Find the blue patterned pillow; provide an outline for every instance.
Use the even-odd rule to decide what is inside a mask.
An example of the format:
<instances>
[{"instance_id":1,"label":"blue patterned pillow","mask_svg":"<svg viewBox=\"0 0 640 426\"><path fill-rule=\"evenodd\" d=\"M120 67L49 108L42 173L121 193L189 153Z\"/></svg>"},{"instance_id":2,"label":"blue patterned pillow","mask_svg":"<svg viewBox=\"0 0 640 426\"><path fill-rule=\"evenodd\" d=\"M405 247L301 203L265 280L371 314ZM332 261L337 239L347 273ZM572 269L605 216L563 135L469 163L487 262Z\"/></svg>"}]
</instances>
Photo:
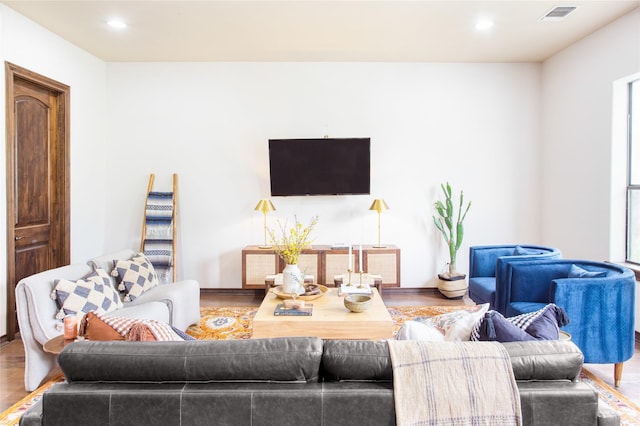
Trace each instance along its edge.
<instances>
[{"instance_id":1,"label":"blue patterned pillow","mask_svg":"<svg viewBox=\"0 0 640 426\"><path fill-rule=\"evenodd\" d=\"M604 271L588 271L574 264L572 264L568 274L568 278L594 278L603 277L608 274Z\"/></svg>"},{"instance_id":2,"label":"blue patterned pillow","mask_svg":"<svg viewBox=\"0 0 640 426\"><path fill-rule=\"evenodd\" d=\"M478 341L494 341L503 342L520 341L537 340L521 328L511 322L497 311L489 311L481 321L477 325L472 332L471 336L471 340Z\"/></svg>"},{"instance_id":3,"label":"blue patterned pillow","mask_svg":"<svg viewBox=\"0 0 640 426\"><path fill-rule=\"evenodd\" d=\"M493 340L501 342L533 340L557 340L559 337L559 328L569 323L565 310L554 304L549 304L538 311L522 314L514 317L506 318L497 311L489 311L482 320L473 329L471 335L471 340Z\"/></svg>"},{"instance_id":4,"label":"blue patterned pillow","mask_svg":"<svg viewBox=\"0 0 640 426\"><path fill-rule=\"evenodd\" d=\"M121 308L123 305L118 293L112 285L109 274L101 268L96 268L94 272L79 280L75 281L60 279L54 281L54 288L50 297L56 301L60 309L55 318L61 319L68 315L77 316L79 321L89 311L108 312Z\"/></svg>"},{"instance_id":5,"label":"blue patterned pillow","mask_svg":"<svg viewBox=\"0 0 640 426\"><path fill-rule=\"evenodd\" d=\"M114 260L115 266L111 274L116 276L119 283L118 290L125 293L124 300L128 302L134 300L142 295L146 291L158 285L159 281L157 275L153 266L146 256L142 253L138 253L129 260Z\"/></svg>"},{"instance_id":6,"label":"blue patterned pillow","mask_svg":"<svg viewBox=\"0 0 640 426\"><path fill-rule=\"evenodd\" d=\"M515 256L528 255L538 255L543 253L542 251L538 250L533 250L524 248L518 245L514 249L513 255Z\"/></svg>"}]
</instances>

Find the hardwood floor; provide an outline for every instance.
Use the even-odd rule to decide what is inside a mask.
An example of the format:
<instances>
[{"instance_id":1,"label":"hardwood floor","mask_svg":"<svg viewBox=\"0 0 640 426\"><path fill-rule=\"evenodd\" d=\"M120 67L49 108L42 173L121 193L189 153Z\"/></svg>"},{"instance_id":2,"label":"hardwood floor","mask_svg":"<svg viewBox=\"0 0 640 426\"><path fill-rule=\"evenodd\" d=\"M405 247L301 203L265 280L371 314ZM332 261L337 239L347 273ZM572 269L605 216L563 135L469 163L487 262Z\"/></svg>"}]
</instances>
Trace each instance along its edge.
<instances>
[{"instance_id":1,"label":"hardwood floor","mask_svg":"<svg viewBox=\"0 0 640 426\"><path fill-rule=\"evenodd\" d=\"M22 343L19 338L13 341L0 344L0 413L28 394L24 389L23 375L24 371L24 355ZM424 289L420 291L400 291L391 289L386 291L383 297L387 306L429 305L451 305L474 304L467 298L450 300L443 297L436 290ZM635 354L631 360L625 362L621 385L618 389L624 396L640 406L640 343L636 340ZM228 294L203 291L201 302L203 306L259 306L262 300L262 295L244 295L231 292ZM586 364L585 367L609 385L613 386L613 365ZM49 375L54 376L56 370Z\"/></svg>"}]
</instances>

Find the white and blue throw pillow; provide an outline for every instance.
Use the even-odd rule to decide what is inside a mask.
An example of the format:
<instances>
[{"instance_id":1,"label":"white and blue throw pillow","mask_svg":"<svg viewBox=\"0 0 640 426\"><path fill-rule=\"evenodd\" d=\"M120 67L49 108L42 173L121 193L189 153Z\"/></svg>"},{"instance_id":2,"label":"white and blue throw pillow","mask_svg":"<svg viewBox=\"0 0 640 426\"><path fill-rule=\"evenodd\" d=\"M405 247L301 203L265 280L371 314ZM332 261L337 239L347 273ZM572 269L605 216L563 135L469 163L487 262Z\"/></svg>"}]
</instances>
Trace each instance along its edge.
<instances>
[{"instance_id":1,"label":"white and blue throw pillow","mask_svg":"<svg viewBox=\"0 0 640 426\"><path fill-rule=\"evenodd\" d=\"M74 281L63 279L54 280L54 289L51 294L51 298L57 301L59 309L56 318L61 319L69 315L76 316L80 320L84 314L91 311L104 312L110 312L123 306L118 293L112 284L108 273L100 268L96 268L93 272L80 280Z\"/></svg>"},{"instance_id":2,"label":"white and blue throw pillow","mask_svg":"<svg viewBox=\"0 0 640 426\"><path fill-rule=\"evenodd\" d=\"M417 317L412 321L407 321L398 332L396 336L396 340L416 340L439 341L469 341L472 330L475 324L480 321L488 310L489 304L481 304L431 317Z\"/></svg>"},{"instance_id":3,"label":"white and blue throw pillow","mask_svg":"<svg viewBox=\"0 0 640 426\"><path fill-rule=\"evenodd\" d=\"M147 257L142 253L138 253L129 260L114 260L115 267L112 272L118 283L118 290L125 293L124 301L132 301L139 297L145 292L158 285L159 283L158 277L153 266Z\"/></svg>"}]
</instances>

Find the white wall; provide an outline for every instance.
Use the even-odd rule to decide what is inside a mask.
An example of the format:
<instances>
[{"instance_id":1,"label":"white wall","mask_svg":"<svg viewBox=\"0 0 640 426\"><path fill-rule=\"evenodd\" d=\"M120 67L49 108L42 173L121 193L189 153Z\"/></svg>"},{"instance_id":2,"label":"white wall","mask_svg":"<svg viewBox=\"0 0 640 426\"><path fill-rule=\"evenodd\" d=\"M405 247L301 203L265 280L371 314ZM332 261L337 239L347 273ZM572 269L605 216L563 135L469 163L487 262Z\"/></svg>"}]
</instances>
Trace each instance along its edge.
<instances>
[{"instance_id":1,"label":"white wall","mask_svg":"<svg viewBox=\"0 0 640 426\"><path fill-rule=\"evenodd\" d=\"M625 80L640 72L640 9L636 9L608 26L573 45L544 63L542 72L543 86L543 114L542 195L543 240L548 244L562 247L565 257L620 261L624 259L626 160ZM640 333L640 290L636 290L636 330Z\"/></svg>"},{"instance_id":2,"label":"white wall","mask_svg":"<svg viewBox=\"0 0 640 426\"><path fill-rule=\"evenodd\" d=\"M105 63L101 61L21 16L5 6L0 4L0 57L2 64L0 71L0 81L1 93L5 94L4 61L7 61L71 86L71 259L75 262L83 261L88 255L101 253L105 242L104 224L107 201L104 196L106 184L106 164L102 161L101 154L104 150L105 80ZM6 297L7 293L6 276L6 227L0 225L0 336L6 334ZM0 212L0 223L6 224L6 166L5 131L0 133L1 146L0 157L0 198L3 202ZM0 128L5 129L6 107L4 100L0 103Z\"/></svg>"},{"instance_id":3,"label":"white wall","mask_svg":"<svg viewBox=\"0 0 640 426\"><path fill-rule=\"evenodd\" d=\"M377 237L377 215L367 209L374 198L385 198L391 209L382 215L382 240L402 248L402 285L408 287L433 286L432 278L444 265L447 255L431 221L432 207L440 182L448 180L474 203L468 218L466 239L457 263L466 271L468 245L497 242L540 242L538 189L540 66L536 64L390 64L368 63L111 63L107 64L108 97L109 185L110 207L106 219L107 251L139 244L144 198L149 172L168 182L173 171L180 174L180 276L199 279L202 288L237 287L241 285L241 247L262 242L262 214L253 210L259 199L269 197L268 138L343 137L372 137L372 196L274 197L276 212L269 215L270 223L296 215L304 221L317 214L321 218L314 236L317 244L337 242L374 243Z\"/></svg>"},{"instance_id":4,"label":"white wall","mask_svg":"<svg viewBox=\"0 0 640 426\"><path fill-rule=\"evenodd\" d=\"M542 184L542 237L545 242L562 248L565 256L598 260L622 260L624 256L624 240L616 237L616 231L624 236L624 206L620 207L620 190L624 191L624 173L622 181L611 182L612 170L626 169L626 163L612 163L612 151L627 142L623 136L613 140L612 115L614 81L640 71L640 8L636 10L566 49L545 62L542 70L543 92L543 143L541 168ZM609 224L613 221L622 225L622 229L612 230Z\"/></svg>"}]
</instances>

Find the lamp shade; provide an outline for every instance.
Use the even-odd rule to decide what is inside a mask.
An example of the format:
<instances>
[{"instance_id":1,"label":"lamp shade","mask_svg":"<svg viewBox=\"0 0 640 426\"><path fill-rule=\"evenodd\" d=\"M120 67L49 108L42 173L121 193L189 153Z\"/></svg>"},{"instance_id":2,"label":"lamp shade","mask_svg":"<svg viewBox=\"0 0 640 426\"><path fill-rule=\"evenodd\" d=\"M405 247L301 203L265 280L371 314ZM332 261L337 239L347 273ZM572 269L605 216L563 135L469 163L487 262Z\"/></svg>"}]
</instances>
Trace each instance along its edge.
<instances>
[{"instance_id":1,"label":"lamp shade","mask_svg":"<svg viewBox=\"0 0 640 426\"><path fill-rule=\"evenodd\" d=\"M378 212L389 209L389 208L386 202L382 199L375 199L369 208L369 210L374 210Z\"/></svg>"},{"instance_id":2,"label":"lamp shade","mask_svg":"<svg viewBox=\"0 0 640 426\"><path fill-rule=\"evenodd\" d=\"M266 214L267 212L276 210L274 206L270 200L263 199L259 201L254 210L259 211L260 211Z\"/></svg>"}]
</instances>

